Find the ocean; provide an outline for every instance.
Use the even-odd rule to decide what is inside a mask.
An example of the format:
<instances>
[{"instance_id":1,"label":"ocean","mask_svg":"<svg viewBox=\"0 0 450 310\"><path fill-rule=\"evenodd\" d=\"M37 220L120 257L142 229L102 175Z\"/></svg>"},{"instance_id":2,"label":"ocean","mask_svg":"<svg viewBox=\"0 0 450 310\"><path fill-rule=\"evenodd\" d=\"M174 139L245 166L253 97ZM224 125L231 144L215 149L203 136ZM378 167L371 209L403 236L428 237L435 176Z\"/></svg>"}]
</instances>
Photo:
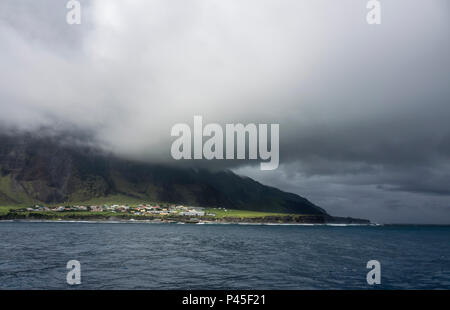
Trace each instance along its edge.
<instances>
[{"instance_id":1,"label":"ocean","mask_svg":"<svg viewBox=\"0 0 450 310\"><path fill-rule=\"evenodd\" d=\"M184 224L66 222L0 222L0 289L450 289L450 226L350 226L290 225ZM69 285L66 281L67 270L66 265L69 260L79 260L81 267L81 285ZM381 285L368 285L366 277L369 270L366 265L369 260L378 260L381 265Z\"/></svg>"}]
</instances>

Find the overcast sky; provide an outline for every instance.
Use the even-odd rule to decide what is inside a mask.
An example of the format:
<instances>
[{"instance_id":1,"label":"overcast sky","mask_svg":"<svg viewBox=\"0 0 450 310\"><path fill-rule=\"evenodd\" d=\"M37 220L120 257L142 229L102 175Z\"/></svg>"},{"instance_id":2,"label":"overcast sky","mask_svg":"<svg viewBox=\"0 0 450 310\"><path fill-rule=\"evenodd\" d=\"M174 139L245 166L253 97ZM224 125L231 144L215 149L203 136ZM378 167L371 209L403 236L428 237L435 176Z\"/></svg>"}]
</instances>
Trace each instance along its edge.
<instances>
[{"instance_id":1,"label":"overcast sky","mask_svg":"<svg viewBox=\"0 0 450 310\"><path fill-rule=\"evenodd\" d=\"M192 123L193 115L202 115L205 122L226 123L280 123L280 167L274 171L259 171L259 164L243 166L239 163L211 162L212 166L229 167L264 183L305 196L334 215L356 216L382 222L450 223L450 4L448 0L382 0L382 25L367 25L365 0L194 0L150 1L96 0L82 1L82 25L67 25L65 0L1 0L0 7L0 123L9 128L32 131L44 126L56 131L81 129L91 133L98 145L121 156L154 162L170 162L171 127L177 123Z\"/></svg>"}]
</instances>

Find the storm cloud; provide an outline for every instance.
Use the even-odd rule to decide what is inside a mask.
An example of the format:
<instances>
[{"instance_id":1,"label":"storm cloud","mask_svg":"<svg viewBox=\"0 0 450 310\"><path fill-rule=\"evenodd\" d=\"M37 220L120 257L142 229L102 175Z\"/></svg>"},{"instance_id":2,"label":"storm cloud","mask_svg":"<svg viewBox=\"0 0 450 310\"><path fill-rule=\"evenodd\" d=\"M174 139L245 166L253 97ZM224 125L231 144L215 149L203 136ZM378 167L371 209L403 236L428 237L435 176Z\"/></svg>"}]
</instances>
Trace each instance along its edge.
<instances>
[{"instance_id":1,"label":"storm cloud","mask_svg":"<svg viewBox=\"0 0 450 310\"><path fill-rule=\"evenodd\" d=\"M450 223L450 21L450 6L447 0L410 0L382 1L382 24L369 26L366 21L366 1L362 0L280 0L236 0L146 1L96 0L82 1L82 25L67 25L66 20L66 2L58 0L35 1L5 0L0 2L0 122L5 130L35 131L41 127L54 132L83 131L99 146L120 156L153 162L173 163L170 153L170 128L177 123L192 124L194 115L202 115L206 123L280 123L280 167L275 171L260 172L258 166L247 162L217 161L202 163L212 168L229 168L265 183L306 196L333 214L366 217L383 222L419 222Z\"/></svg>"}]
</instances>

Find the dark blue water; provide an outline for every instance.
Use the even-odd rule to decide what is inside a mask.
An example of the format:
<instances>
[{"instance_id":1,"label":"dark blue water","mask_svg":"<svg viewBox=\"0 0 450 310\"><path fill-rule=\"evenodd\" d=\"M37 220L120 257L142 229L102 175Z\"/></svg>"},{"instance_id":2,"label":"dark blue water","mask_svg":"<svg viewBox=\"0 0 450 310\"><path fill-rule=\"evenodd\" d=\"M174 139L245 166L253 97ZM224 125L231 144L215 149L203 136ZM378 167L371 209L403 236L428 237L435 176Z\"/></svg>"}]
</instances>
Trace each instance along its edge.
<instances>
[{"instance_id":1,"label":"dark blue water","mask_svg":"<svg viewBox=\"0 0 450 310\"><path fill-rule=\"evenodd\" d=\"M367 261L374 259L381 262L381 284L377 289L450 289L450 227L392 226L369 227L291 226L144 224L126 223L48 223L0 222L0 289L240 289L374 289L366 283ZM73 258L81 262L81 285L75 287L66 284L66 263Z\"/></svg>"}]
</instances>

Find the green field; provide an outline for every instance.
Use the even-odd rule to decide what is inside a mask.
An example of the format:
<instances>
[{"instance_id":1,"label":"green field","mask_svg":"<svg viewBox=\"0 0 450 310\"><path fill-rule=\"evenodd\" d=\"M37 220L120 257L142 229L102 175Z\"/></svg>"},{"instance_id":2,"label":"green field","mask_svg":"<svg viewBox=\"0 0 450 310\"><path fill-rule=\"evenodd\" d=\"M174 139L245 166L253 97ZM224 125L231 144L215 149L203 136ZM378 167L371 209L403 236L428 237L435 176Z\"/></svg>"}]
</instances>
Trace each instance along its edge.
<instances>
[{"instance_id":1,"label":"green field","mask_svg":"<svg viewBox=\"0 0 450 310\"><path fill-rule=\"evenodd\" d=\"M212 213L216 215L215 217L218 218L232 217L239 218L253 218L269 216L286 216L291 214L283 213L275 213L265 212L251 211L243 210L225 209L227 210L223 209L211 208L207 208L209 209L205 209L206 213ZM299 216L298 214L295 216Z\"/></svg>"},{"instance_id":2,"label":"green field","mask_svg":"<svg viewBox=\"0 0 450 310\"><path fill-rule=\"evenodd\" d=\"M10 210L15 209L19 209L24 207L18 206L0 206L0 216L3 215L7 214L9 211Z\"/></svg>"}]
</instances>

